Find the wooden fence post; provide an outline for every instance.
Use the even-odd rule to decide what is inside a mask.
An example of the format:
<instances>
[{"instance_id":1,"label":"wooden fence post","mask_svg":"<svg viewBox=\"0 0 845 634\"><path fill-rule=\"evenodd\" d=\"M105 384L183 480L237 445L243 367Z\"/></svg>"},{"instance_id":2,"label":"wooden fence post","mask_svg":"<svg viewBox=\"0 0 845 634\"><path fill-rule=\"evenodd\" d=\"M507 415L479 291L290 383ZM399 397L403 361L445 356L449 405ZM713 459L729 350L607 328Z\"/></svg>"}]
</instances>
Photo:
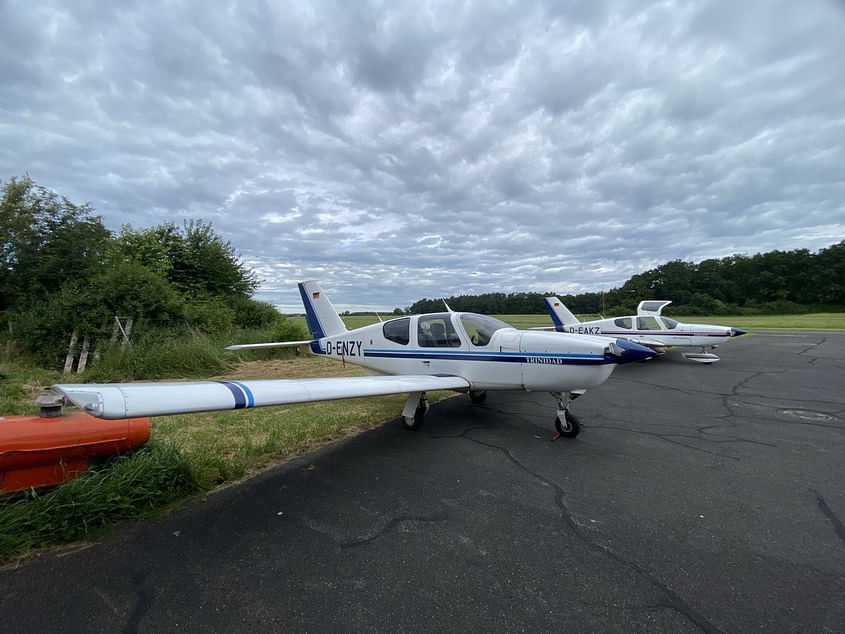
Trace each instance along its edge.
<instances>
[{"instance_id":1,"label":"wooden fence post","mask_svg":"<svg viewBox=\"0 0 845 634\"><path fill-rule=\"evenodd\" d=\"M83 373L86 367L89 350L89 339L87 335L84 338L80 355L76 372L79 374Z\"/></svg>"},{"instance_id":2,"label":"wooden fence post","mask_svg":"<svg viewBox=\"0 0 845 634\"><path fill-rule=\"evenodd\" d=\"M65 362L63 374L66 374L70 372L72 368L74 357L74 351L77 341L78 337L78 333L75 328L72 333Z\"/></svg>"}]
</instances>

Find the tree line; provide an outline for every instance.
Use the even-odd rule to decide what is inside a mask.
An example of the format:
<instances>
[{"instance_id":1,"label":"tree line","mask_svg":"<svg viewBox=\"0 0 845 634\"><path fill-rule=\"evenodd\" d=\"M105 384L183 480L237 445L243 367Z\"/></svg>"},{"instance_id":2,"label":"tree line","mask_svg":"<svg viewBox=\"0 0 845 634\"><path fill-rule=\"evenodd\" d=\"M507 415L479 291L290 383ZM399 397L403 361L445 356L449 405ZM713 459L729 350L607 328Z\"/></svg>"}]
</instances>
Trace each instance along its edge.
<instances>
[{"instance_id":1,"label":"tree line","mask_svg":"<svg viewBox=\"0 0 845 634\"><path fill-rule=\"evenodd\" d=\"M591 292L574 295L550 291L545 293L494 293L450 297L445 300L453 310L497 314L533 314L545 312L542 298L557 294L573 313L614 315L635 313L637 304L643 299L668 299L674 302L666 310L666 314L697 315L782 314L812 312L836 312L845 310L845 240L814 253L806 249L787 251L777 250L752 256L734 255L719 259L708 259L697 263L675 260L631 277L621 286L605 292ZM411 313L444 311L443 300L426 298L416 302L407 310Z\"/></svg>"},{"instance_id":2,"label":"tree line","mask_svg":"<svg viewBox=\"0 0 845 634\"><path fill-rule=\"evenodd\" d=\"M67 352L70 333L76 331L80 339L108 340L115 326L115 316L134 319L136 333L153 332L160 337L177 330L216 334L235 328L265 328L274 325L282 317L273 306L250 298L259 284L253 272L243 265L231 244L217 235L209 224L192 220L179 227L170 222L142 230L125 224L116 235L107 229L88 204L78 205L35 183L28 175L3 182L0 214L0 341L14 341L19 351L53 367Z\"/></svg>"}]
</instances>

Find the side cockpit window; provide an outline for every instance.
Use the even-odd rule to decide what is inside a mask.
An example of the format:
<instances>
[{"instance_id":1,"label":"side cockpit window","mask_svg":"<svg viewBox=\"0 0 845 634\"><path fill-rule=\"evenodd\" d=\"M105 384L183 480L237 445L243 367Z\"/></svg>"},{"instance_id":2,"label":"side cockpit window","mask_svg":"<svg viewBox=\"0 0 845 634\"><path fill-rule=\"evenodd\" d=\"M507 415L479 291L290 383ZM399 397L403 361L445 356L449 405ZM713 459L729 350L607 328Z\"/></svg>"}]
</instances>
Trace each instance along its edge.
<instances>
[{"instance_id":1,"label":"side cockpit window","mask_svg":"<svg viewBox=\"0 0 845 634\"><path fill-rule=\"evenodd\" d=\"M503 328L509 328L508 324L492 317L471 313L467 313L460 315L461 323L469 338L472 344L479 347L488 345L494 332Z\"/></svg>"},{"instance_id":2,"label":"side cockpit window","mask_svg":"<svg viewBox=\"0 0 845 634\"><path fill-rule=\"evenodd\" d=\"M677 328L679 324L680 323L675 320L667 317L662 317L662 320L664 324L667 329L673 329Z\"/></svg>"},{"instance_id":3,"label":"side cockpit window","mask_svg":"<svg viewBox=\"0 0 845 634\"><path fill-rule=\"evenodd\" d=\"M622 317L614 320L615 325L620 328L630 329L632 326L632 317Z\"/></svg>"},{"instance_id":4,"label":"side cockpit window","mask_svg":"<svg viewBox=\"0 0 845 634\"><path fill-rule=\"evenodd\" d=\"M647 316L649 317L637 317L637 330L659 330L661 329L660 325L655 317Z\"/></svg>"},{"instance_id":5,"label":"side cockpit window","mask_svg":"<svg viewBox=\"0 0 845 634\"><path fill-rule=\"evenodd\" d=\"M419 318L418 323L418 341L420 347L461 347L461 341L451 322L451 318L448 313L440 314L424 315Z\"/></svg>"},{"instance_id":6,"label":"side cockpit window","mask_svg":"<svg viewBox=\"0 0 845 634\"><path fill-rule=\"evenodd\" d=\"M403 318L399 319L393 320L384 323L383 330L384 337L388 340L403 345L407 345L410 340L410 318Z\"/></svg>"}]
</instances>

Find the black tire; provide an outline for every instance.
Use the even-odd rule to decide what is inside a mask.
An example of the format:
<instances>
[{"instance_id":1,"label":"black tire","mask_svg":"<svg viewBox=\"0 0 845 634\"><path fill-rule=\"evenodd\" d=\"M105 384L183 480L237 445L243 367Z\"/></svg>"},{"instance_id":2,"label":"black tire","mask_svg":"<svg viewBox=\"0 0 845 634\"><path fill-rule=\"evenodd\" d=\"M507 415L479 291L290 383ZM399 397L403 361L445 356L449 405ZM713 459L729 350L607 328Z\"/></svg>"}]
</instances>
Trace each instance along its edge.
<instances>
[{"instance_id":1,"label":"black tire","mask_svg":"<svg viewBox=\"0 0 845 634\"><path fill-rule=\"evenodd\" d=\"M581 425L577 418L574 417L570 412L566 411L565 414L566 423L564 425L557 416L555 419L555 427L560 436L568 438L574 438L581 432Z\"/></svg>"},{"instance_id":2,"label":"black tire","mask_svg":"<svg viewBox=\"0 0 845 634\"><path fill-rule=\"evenodd\" d=\"M406 429L412 431L418 431L421 427L425 418L426 410L423 406L418 406L412 419L403 416L402 421Z\"/></svg>"},{"instance_id":3,"label":"black tire","mask_svg":"<svg viewBox=\"0 0 845 634\"><path fill-rule=\"evenodd\" d=\"M482 404L486 399L487 395L487 391L481 390L483 391L470 391L469 394L472 403L477 404Z\"/></svg>"}]
</instances>

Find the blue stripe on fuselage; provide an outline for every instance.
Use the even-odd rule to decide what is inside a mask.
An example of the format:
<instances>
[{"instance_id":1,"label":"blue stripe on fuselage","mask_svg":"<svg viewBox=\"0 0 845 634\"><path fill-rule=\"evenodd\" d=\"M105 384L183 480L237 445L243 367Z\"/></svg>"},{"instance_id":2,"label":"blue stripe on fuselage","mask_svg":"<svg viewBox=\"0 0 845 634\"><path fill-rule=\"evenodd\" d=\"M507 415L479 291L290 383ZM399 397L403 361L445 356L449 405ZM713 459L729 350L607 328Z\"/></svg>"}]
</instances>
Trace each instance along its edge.
<instances>
[{"instance_id":1,"label":"blue stripe on fuselage","mask_svg":"<svg viewBox=\"0 0 845 634\"><path fill-rule=\"evenodd\" d=\"M498 362L519 363L533 363L563 365L591 365L617 362L606 355L516 352L478 352L463 350L452 350L410 351L375 349L363 349L364 357L377 358L414 359L427 360L452 360Z\"/></svg>"},{"instance_id":2,"label":"blue stripe on fuselage","mask_svg":"<svg viewBox=\"0 0 845 634\"><path fill-rule=\"evenodd\" d=\"M728 337L729 335L724 332L700 332L678 331L654 330L601 330L601 336L614 336L623 337L632 335L653 336L671 336L675 337L679 336L684 337L704 336L709 337Z\"/></svg>"}]
</instances>

